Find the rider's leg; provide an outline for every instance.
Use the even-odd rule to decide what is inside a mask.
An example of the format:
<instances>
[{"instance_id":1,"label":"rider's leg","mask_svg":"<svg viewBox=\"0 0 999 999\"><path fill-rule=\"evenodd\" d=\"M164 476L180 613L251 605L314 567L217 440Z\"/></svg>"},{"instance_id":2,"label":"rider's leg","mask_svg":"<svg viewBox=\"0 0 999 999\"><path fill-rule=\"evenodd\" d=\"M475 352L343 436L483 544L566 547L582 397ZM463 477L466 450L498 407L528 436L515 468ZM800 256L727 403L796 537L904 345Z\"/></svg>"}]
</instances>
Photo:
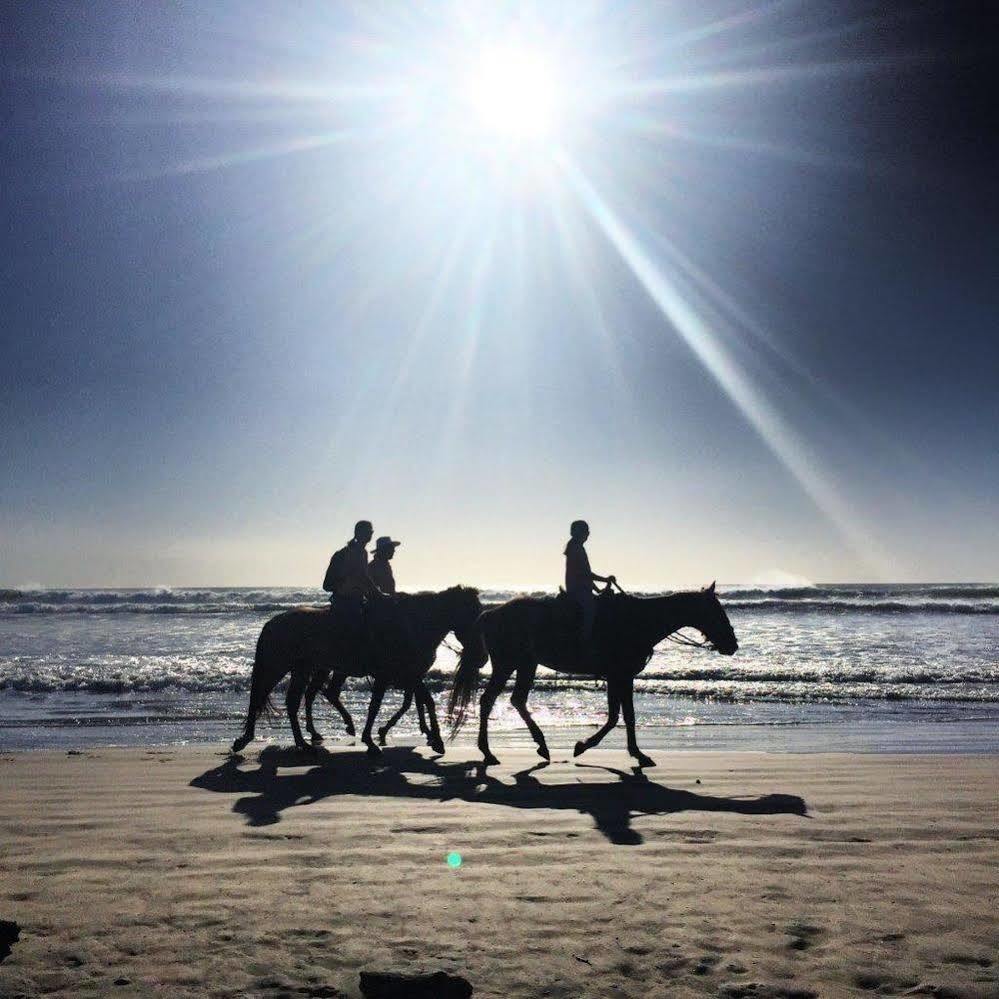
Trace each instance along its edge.
<instances>
[{"instance_id":1,"label":"rider's leg","mask_svg":"<svg viewBox=\"0 0 999 999\"><path fill-rule=\"evenodd\" d=\"M511 702L527 726L537 746L538 754L546 760L550 760L550 754L543 733L532 717L527 707L527 700L536 675L537 664L529 664L518 669L514 689L511 698Z\"/></svg>"},{"instance_id":2,"label":"rider's leg","mask_svg":"<svg viewBox=\"0 0 999 999\"><path fill-rule=\"evenodd\" d=\"M576 743L573 755L578 756L587 750L599 744L606 735L616 726L619 717L621 702L618 685L609 680L607 689L608 701L608 718L605 724L592 735L586 739Z\"/></svg>"}]
</instances>

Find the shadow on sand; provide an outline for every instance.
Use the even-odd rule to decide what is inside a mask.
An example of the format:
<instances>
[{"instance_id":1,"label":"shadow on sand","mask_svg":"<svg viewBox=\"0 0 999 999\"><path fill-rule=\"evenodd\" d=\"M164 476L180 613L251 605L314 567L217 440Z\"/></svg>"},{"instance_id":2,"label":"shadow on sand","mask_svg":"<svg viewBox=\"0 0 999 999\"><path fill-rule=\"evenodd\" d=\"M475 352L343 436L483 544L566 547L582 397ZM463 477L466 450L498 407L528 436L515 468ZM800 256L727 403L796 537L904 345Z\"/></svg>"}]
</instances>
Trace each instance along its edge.
<instances>
[{"instance_id":1,"label":"shadow on sand","mask_svg":"<svg viewBox=\"0 0 999 999\"><path fill-rule=\"evenodd\" d=\"M513 775L513 784L490 777L478 763L442 763L405 747L391 748L375 761L363 753L319 751L318 756L270 747L261 751L257 770L240 770L244 757L235 756L191 781L191 787L222 793L245 793L233 804L233 811L246 816L249 825L262 826L278 822L284 810L341 795L482 803L517 808L568 810L591 816L598 830L613 844L640 845L642 836L630 826L633 815L659 815L690 811L723 812L752 815L807 815L805 800L795 795L773 794L755 798L719 797L672 789L650 780L639 770L633 772L576 764L581 769L600 769L617 777L615 781L543 783L534 774L548 766L545 762ZM306 772L281 774L278 767L311 767ZM407 773L421 776L418 783L407 780Z\"/></svg>"}]
</instances>

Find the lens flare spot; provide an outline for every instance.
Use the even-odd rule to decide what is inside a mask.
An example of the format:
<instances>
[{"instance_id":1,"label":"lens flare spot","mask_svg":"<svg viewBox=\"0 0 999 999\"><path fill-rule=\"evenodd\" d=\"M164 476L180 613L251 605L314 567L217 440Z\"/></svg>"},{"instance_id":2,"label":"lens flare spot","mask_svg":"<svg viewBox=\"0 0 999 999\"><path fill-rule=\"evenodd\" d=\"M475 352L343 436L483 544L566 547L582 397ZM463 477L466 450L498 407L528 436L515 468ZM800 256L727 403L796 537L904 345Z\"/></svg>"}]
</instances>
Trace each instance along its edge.
<instances>
[{"instance_id":1,"label":"lens flare spot","mask_svg":"<svg viewBox=\"0 0 999 999\"><path fill-rule=\"evenodd\" d=\"M446 862L449 868L456 870L462 866L463 862L462 856L459 852L453 851L447 854L446 858Z\"/></svg>"}]
</instances>

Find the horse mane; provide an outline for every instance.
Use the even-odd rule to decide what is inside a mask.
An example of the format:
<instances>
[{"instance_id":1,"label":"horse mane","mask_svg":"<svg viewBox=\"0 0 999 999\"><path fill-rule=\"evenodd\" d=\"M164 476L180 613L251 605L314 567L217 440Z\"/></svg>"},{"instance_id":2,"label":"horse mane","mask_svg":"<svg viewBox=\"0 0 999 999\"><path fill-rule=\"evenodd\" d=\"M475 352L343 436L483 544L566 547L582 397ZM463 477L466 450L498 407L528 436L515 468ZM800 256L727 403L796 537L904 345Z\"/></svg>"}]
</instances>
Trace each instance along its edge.
<instances>
[{"instance_id":1,"label":"horse mane","mask_svg":"<svg viewBox=\"0 0 999 999\"><path fill-rule=\"evenodd\" d=\"M478 588L462 584L457 584L440 591L425 590L412 593L397 593L396 600L411 602L427 602L444 597L466 596L478 599L480 592Z\"/></svg>"}]
</instances>

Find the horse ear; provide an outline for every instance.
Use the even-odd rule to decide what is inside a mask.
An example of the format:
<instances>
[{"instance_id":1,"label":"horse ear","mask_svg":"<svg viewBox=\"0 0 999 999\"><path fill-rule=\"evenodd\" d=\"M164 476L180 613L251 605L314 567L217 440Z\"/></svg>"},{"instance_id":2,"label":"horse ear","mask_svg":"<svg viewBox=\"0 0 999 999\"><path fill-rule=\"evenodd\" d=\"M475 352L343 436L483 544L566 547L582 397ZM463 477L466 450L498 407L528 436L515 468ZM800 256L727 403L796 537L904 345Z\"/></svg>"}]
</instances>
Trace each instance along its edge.
<instances>
[{"instance_id":1,"label":"horse ear","mask_svg":"<svg viewBox=\"0 0 999 999\"><path fill-rule=\"evenodd\" d=\"M715 593L716 581L714 581L706 588L705 592L712 595Z\"/></svg>"}]
</instances>

